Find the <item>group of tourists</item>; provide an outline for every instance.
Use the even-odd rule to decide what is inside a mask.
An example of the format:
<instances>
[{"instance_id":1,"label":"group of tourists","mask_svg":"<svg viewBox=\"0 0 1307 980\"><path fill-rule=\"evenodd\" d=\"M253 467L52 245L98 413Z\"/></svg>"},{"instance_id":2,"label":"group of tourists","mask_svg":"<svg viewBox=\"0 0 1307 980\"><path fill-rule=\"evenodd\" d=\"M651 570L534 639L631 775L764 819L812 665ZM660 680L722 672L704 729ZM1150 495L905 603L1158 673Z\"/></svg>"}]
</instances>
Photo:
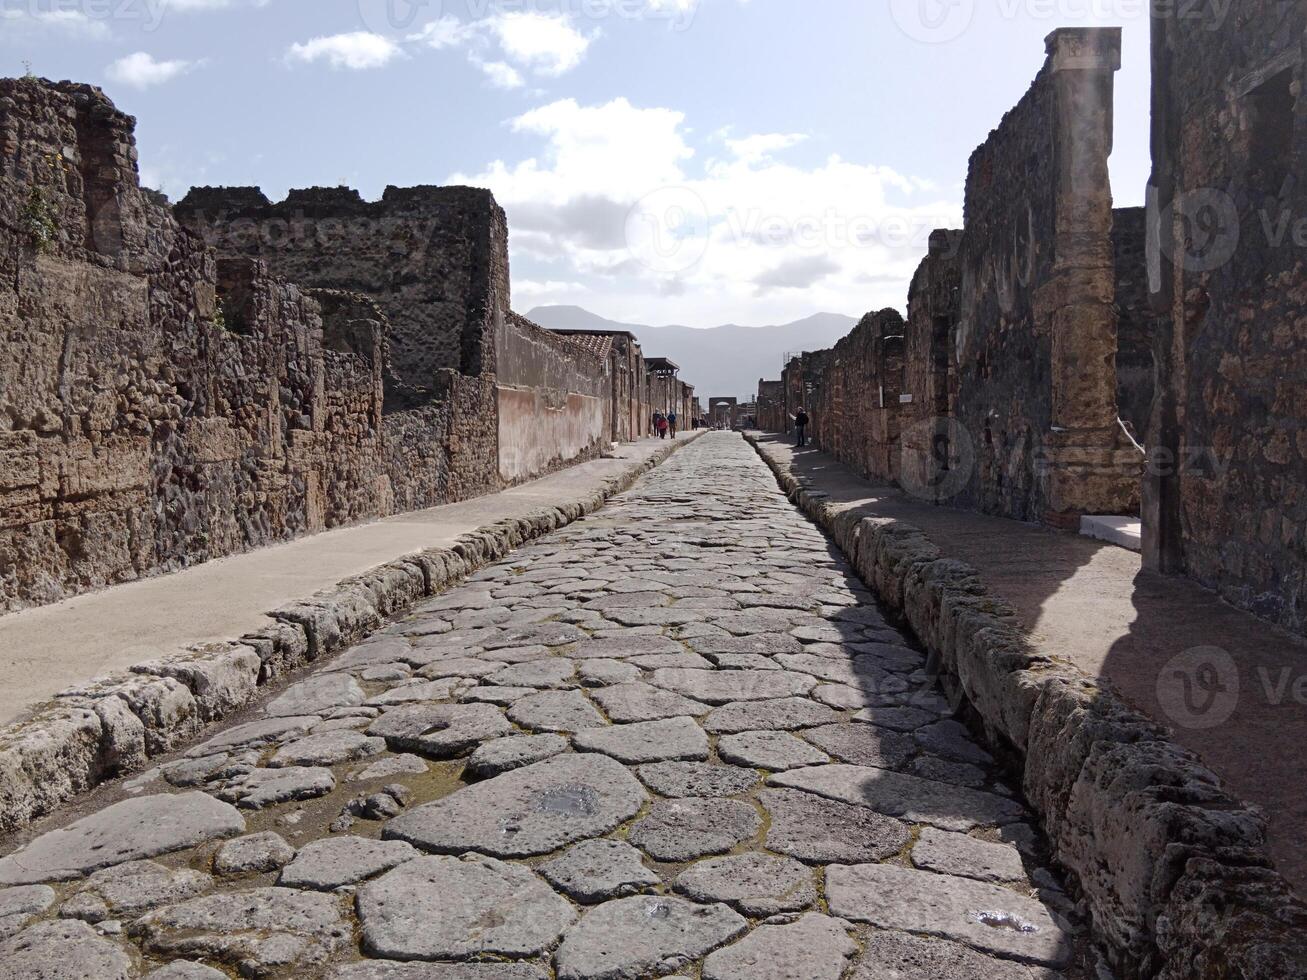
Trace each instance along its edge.
<instances>
[{"instance_id":1,"label":"group of tourists","mask_svg":"<svg viewBox=\"0 0 1307 980\"><path fill-rule=\"evenodd\" d=\"M660 410L654 412L652 420L654 430L660 439L675 438L677 434L678 416L674 411L665 414Z\"/></svg>"}]
</instances>

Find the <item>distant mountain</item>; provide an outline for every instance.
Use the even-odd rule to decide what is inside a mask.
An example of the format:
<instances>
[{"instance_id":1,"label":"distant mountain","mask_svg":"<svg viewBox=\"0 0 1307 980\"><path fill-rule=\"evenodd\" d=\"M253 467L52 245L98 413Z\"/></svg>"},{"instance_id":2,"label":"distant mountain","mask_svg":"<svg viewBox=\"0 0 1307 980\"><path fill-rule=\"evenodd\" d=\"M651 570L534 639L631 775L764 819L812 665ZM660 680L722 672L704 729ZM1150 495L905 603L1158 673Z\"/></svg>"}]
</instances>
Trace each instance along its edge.
<instances>
[{"instance_id":1,"label":"distant mountain","mask_svg":"<svg viewBox=\"0 0 1307 980\"><path fill-rule=\"evenodd\" d=\"M753 398L759 378L780 379L786 353L829 348L850 332L858 321L853 317L823 312L793 323L773 326L749 327L732 324L703 329L680 326L650 326L612 321L575 306L539 306L525 316L549 329L629 331L637 336L646 357L667 357L682 367L681 378L696 387L696 393L705 399L715 397Z\"/></svg>"}]
</instances>

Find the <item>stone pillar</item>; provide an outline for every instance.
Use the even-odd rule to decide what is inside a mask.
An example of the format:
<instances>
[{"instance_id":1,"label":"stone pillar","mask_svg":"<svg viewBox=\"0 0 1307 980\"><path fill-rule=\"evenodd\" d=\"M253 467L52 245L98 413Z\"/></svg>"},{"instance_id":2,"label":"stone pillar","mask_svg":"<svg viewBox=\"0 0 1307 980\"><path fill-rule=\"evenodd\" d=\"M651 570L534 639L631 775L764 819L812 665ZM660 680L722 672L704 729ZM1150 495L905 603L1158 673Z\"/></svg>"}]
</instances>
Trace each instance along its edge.
<instances>
[{"instance_id":1,"label":"stone pillar","mask_svg":"<svg viewBox=\"0 0 1307 980\"><path fill-rule=\"evenodd\" d=\"M1118 424L1116 369L1117 334L1114 259L1111 235L1113 215L1108 160L1112 146L1114 73L1120 68L1121 30L1113 29L1061 29L1046 39L1055 95L1055 230L1053 275L1035 294L1036 318L1051 337L1052 425L1047 442L1049 524L1074 527L1082 514L1112 512L1138 507L1138 486L1142 457L1130 446Z\"/></svg>"}]
</instances>

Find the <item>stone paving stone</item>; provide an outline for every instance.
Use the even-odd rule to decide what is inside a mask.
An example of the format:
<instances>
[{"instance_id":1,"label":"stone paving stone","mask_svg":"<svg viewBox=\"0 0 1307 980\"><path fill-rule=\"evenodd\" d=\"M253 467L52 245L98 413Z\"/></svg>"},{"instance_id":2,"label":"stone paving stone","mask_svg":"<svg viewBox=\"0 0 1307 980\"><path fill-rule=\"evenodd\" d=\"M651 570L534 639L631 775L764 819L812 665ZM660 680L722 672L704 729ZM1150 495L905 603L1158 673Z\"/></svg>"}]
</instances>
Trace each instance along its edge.
<instances>
[{"instance_id":1,"label":"stone paving stone","mask_svg":"<svg viewBox=\"0 0 1307 980\"><path fill-rule=\"evenodd\" d=\"M370 758L384 752L387 744L384 739L367 736L351 729L310 735L287 744L277 751L268 764L272 768L291 766L328 766Z\"/></svg>"},{"instance_id":2,"label":"stone paving stone","mask_svg":"<svg viewBox=\"0 0 1307 980\"><path fill-rule=\"evenodd\" d=\"M123 801L86 816L63 828L46 833L0 861L0 885L15 885L70 880L112 865L159 856L210 841L236 836L245 830L245 820L233 807L204 793L190 792L181 794L148 796Z\"/></svg>"},{"instance_id":3,"label":"stone paving stone","mask_svg":"<svg viewBox=\"0 0 1307 980\"><path fill-rule=\"evenodd\" d=\"M800 791L767 789L758 796L770 819L765 843L770 850L789 855L808 863L856 863L882 860L897 854L909 843L910 828L901 822L862 807L830 800Z\"/></svg>"},{"instance_id":4,"label":"stone paving stone","mask_svg":"<svg viewBox=\"0 0 1307 980\"><path fill-rule=\"evenodd\" d=\"M587 639L568 651L569 658L577 660L594 659L614 659L621 660L640 656L655 655L682 654L686 652L678 643L659 635L630 635L624 630L619 637Z\"/></svg>"},{"instance_id":5,"label":"stone paving stone","mask_svg":"<svg viewBox=\"0 0 1307 980\"><path fill-rule=\"evenodd\" d=\"M188 751L185 756L193 759L230 751L256 748L307 733L324 719L318 715L283 717L239 725L220 733Z\"/></svg>"},{"instance_id":6,"label":"stone paving stone","mask_svg":"<svg viewBox=\"0 0 1307 980\"><path fill-rule=\"evenodd\" d=\"M438 701L454 697L474 684L473 680L457 677L449 677L425 682L411 681L403 683L382 694L369 698L365 705L378 708L383 708L410 703Z\"/></svg>"},{"instance_id":7,"label":"stone paving stone","mask_svg":"<svg viewBox=\"0 0 1307 980\"><path fill-rule=\"evenodd\" d=\"M696 717L705 714L711 710L708 705L652 686L642 682L638 682L596 689L591 694L592 698L614 722L625 723L652 721L678 717Z\"/></svg>"},{"instance_id":8,"label":"stone paving stone","mask_svg":"<svg viewBox=\"0 0 1307 980\"><path fill-rule=\"evenodd\" d=\"M606 687L638 682L643 676L643 672L637 665L609 659L583 660L579 667L578 674L580 682L586 687Z\"/></svg>"},{"instance_id":9,"label":"stone paving stone","mask_svg":"<svg viewBox=\"0 0 1307 980\"><path fill-rule=\"evenodd\" d=\"M575 680L576 667L572 660L564 658L551 658L506 667L488 676L485 680L487 684L510 687L557 688L572 686Z\"/></svg>"},{"instance_id":10,"label":"stone paving stone","mask_svg":"<svg viewBox=\"0 0 1307 980\"><path fill-rule=\"evenodd\" d=\"M54 903L56 896L54 890L45 885L25 885L0 890L0 941L7 940L31 923L34 917L43 913Z\"/></svg>"},{"instance_id":11,"label":"stone paving stone","mask_svg":"<svg viewBox=\"0 0 1307 980\"><path fill-rule=\"evenodd\" d=\"M629 765L668 761L706 761L709 754L709 740L703 729L690 718L675 718L666 720L621 725L581 732L573 736L573 744L578 751L602 753Z\"/></svg>"},{"instance_id":12,"label":"stone paving stone","mask_svg":"<svg viewBox=\"0 0 1307 980\"><path fill-rule=\"evenodd\" d=\"M485 742L474 751L467 763L466 774L470 779L486 779L548 759L567 751L569 744L565 737L554 734L510 736Z\"/></svg>"},{"instance_id":13,"label":"stone paving stone","mask_svg":"<svg viewBox=\"0 0 1307 980\"><path fill-rule=\"evenodd\" d=\"M818 899L811 869L790 858L751 852L700 861L683 871L674 882L676 890L692 900L703 903L724 902L744 914L756 918L765 918L784 912L797 912L811 907Z\"/></svg>"},{"instance_id":14,"label":"stone paving stone","mask_svg":"<svg viewBox=\"0 0 1307 980\"><path fill-rule=\"evenodd\" d=\"M291 862L283 868L278 882L281 886L329 891L367 879L420 856L412 846L400 841L379 841L353 836L342 836L313 841L303 847Z\"/></svg>"},{"instance_id":15,"label":"stone paving stone","mask_svg":"<svg viewBox=\"0 0 1307 980\"><path fill-rule=\"evenodd\" d=\"M840 980L850 960L858 951L858 945L849 937L844 922L823 915L810 913L791 924L764 924L735 944L715 952L706 959L702 974L703 980Z\"/></svg>"},{"instance_id":16,"label":"stone paving stone","mask_svg":"<svg viewBox=\"0 0 1307 980\"><path fill-rule=\"evenodd\" d=\"M459 699L461 703L484 703L507 707L528 696L539 692L536 688L526 687L512 687L484 686L472 688L460 694Z\"/></svg>"},{"instance_id":17,"label":"stone paving stone","mask_svg":"<svg viewBox=\"0 0 1307 980\"><path fill-rule=\"evenodd\" d=\"M665 668L655 671L650 680L652 685L710 705L723 705L738 702L769 700L804 695L816 685L815 679L808 675L785 671L726 671Z\"/></svg>"},{"instance_id":18,"label":"stone paving stone","mask_svg":"<svg viewBox=\"0 0 1307 980\"><path fill-rule=\"evenodd\" d=\"M1003 888L965 878L930 873L884 864L868 864L852 866L836 865L827 870L826 891L831 913L851 921L869 923L879 928L907 931L960 941L984 951L1038 965L1061 967L1069 961L1072 949L1071 938L1042 903Z\"/></svg>"},{"instance_id":19,"label":"stone paving stone","mask_svg":"<svg viewBox=\"0 0 1307 980\"><path fill-rule=\"evenodd\" d=\"M794 731L838 722L841 716L830 708L807 699L794 697L772 700L731 704L716 708L704 719L703 726L708 732L724 735L759 730L781 730Z\"/></svg>"},{"instance_id":20,"label":"stone paving stone","mask_svg":"<svg viewBox=\"0 0 1307 980\"><path fill-rule=\"evenodd\" d=\"M243 809L258 810L281 803L311 799L327 795L335 789L335 779L331 769L320 767L289 767L276 769L256 769L226 784L217 794L220 798Z\"/></svg>"},{"instance_id":21,"label":"stone paving stone","mask_svg":"<svg viewBox=\"0 0 1307 980\"><path fill-rule=\"evenodd\" d=\"M372 955L395 959L464 959L479 955L526 957L546 951L577 918L576 910L527 868L480 855L457 857L431 857L414 860L359 888L358 909L365 949Z\"/></svg>"},{"instance_id":22,"label":"stone paving stone","mask_svg":"<svg viewBox=\"0 0 1307 980\"><path fill-rule=\"evenodd\" d=\"M985 770L968 764L948 761L934 756L925 755L914 760L910 768L911 773L920 777L972 788L983 788L991 779Z\"/></svg>"},{"instance_id":23,"label":"stone paving stone","mask_svg":"<svg viewBox=\"0 0 1307 980\"><path fill-rule=\"evenodd\" d=\"M796 654L802 652L803 646L798 640L785 633L762 633L743 637L713 637L689 640L689 647L706 657L716 654L751 654L769 656L784 654Z\"/></svg>"},{"instance_id":24,"label":"stone paving stone","mask_svg":"<svg viewBox=\"0 0 1307 980\"><path fill-rule=\"evenodd\" d=\"M6 980L132 980L135 974L131 960L123 949L98 935L91 927L80 921L62 920L35 924L0 944L0 975Z\"/></svg>"},{"instance_id":25,"label":"stone paving stone","mask_svg":"<svg viewBox=\"0 0 1307 980\"><path fill-rule=\"evenodd\" d=\"M640 778L650 790L662 796L674 798L713 798L739 796L749 791L760 782L760 776L755 770L705 763L684 763L672 762L641 766L637 771Z\"/></svg>"},{"instance_id":26,"label":"stone paving stone","mask_svg":"<svg viewBox=\"0 0 1307 980\"><path fill-rule=\"evenodd\" d=\"M1026 873L1020 851L1015 847L1005 844L981 840L961 834L950 833L933 828L924 828L911 853L913 864L918 868L990 882L1018 882L1026 880Z\"/></svg>"},{"instance_id":27,"label":"stone paving stone","mask_svg":"<svg viewBox=\"0 0 1307 980\"><path fill-rule=\"evenodd\" d=\"M553 886L580 903L591 904L631 895L662 883L660 877L644 865L639 851L625 842L605 839L597 839L576 844L558 857L536 868Z\"/></svg>"},{"instance_id":28,"label":"stone paving stone","mask_svg":"<svg viewBox=\"0 0 1307 980\"><path fill-rule=\"evenodd\" d=\"M582 642L590 639L589 634L575 626L563 623L551 623L547 622L504 631L500 636L481 644L488 652L503 647L514 647L538 644L553 647Z\"/></svg>"},{"instance_id":29,"label":"stone paving stone","mask_svg":"<svg viewBox=\"0 0 1307 980\"><path fill-rule=\"evenodd\" d=\"M435 660L418 670L419 676L432 680L448 678L462 678L477 679L494 673L503 668L501 663L472 657L457 656Z\"/></svg>"},{"instance_id":30,"label":"stone paving stone","mask_svg":"<svg viewBox=\"0 0 1307 980\"><path fill-rule=\"evenodd\" d=\"M570 691L549 691L528 696L514 702L508 710L508 717L516 724L530 731L572 733L604 726L608 724L582 692L574 690Z\"/></svg>"},{"instance_id":31,"label":"stone paving stone","mask_svg":"<svg viewBox=\"0 0 1307 980\"><path fill-rule=\"evenodd\" d=\"M542 967L524 963L401 963L390 961L366 961L340 967L327 975L327 980L548 980L548 975Z\"/></svg>"},{"instance_id":32,"label":"stone paving stone","mask_svg":"<svg viewBox=\"0 0 1307 980\"><path fill-rule=\"evenodd\" d=\"M648 814L630 829L628 840L655 860L666 862L683 862L710 855L722 854L755 835L761 826L761 820L757 811L751 804L733 799L704 799L686 798L655 801Z\"/></svg>"},{"instance_id":33,"label":"stone paving stone","mask_svg":"<svg viewBox=\"0 0 1307 980\"><path fill-rule=\"evenodd\" d=\"M216 873L223 875L270 872L281 868L295 856L295 849L276 832L264 832L230 841L222 845L216 853L213 866Z\"/></svg>"},{"instance_id":34,"label":"stone paving stone","mask_svg":"<svg viewBox=\"0 0 1307 980\"><path fill-rule=\"evenodd\" d=\"M1049 970L987 956L963 945L936 938L909 935L901 932L885 931L873 933L866 937L862 954L857 959L849 980L974 980L1061 980L1060 976Z\"/></svg>"},{"instance_id":35,"label":"stone paving stone","mask_svg":"<svg viewBox=\"0 0 1307 980\"><path fill-rule=\"evenodd\" d=\"M701 906L674 897L640 896L607 902L585 913L581 920L566 933L555 957L558 980L641 980L668 974L688 965L746 931L748 920L722 905Z\"/></svg>"},{"instance_id":36,"label":"stone paving stone","mask_svg":"<svg viewBox=\"0 0 1307 980\"><path fill-rule=\"evenodd\" d=\"M383 837L404 840L432 853L457 853L473 850L499 857L523 857L547 854L576 841L606 834L638 813L649 795L626 767L604 755L564 755L463 788L443 799L416 808L386 824Z\"/></svg>"},{"instance_id":37,"label":"stone paving stone","mask_svg":"<svg viewBox=\"0 0 1307 980\"><path fill-rule=\"evenodd\" d=\"M329 673L313 676L292 685L266 706L264 713L269 717L288 717L314 715L330 708L361 704L365 699L364 691L354 678L342 673Z\"/></svg>"},{"instance_id":38,"label":"stone paving stone","mask_svg":"<svg viewBox=\"0 0 1307 980\"><path fill-rule=\"evenodd\" d=\"M426 774L429 768L427 763L421 757L405 753L384 758L350 775L349 781L363 781L388 778L400 775Z\"/></svg>"},{"instance_id":39,"label":"stone paving stone","mask_svg":"<svg viewBox=\"0 0 1307 980\"><path fill-rule=\"evenodd\" d=\"M952 720L945 720L914 731L913 736L922 748L934 754L959 762L984 765L992 763L994 758L974 741L974 737L966 727L960 723Z\"/></svg>"},{"instance_id":40,"label":"stone paving stone","mask_svg":"<svg viewBox=\"0 0 1307 980\"><path fill-rule=\"evenodd\" d=\"M831 759L825 753L789 733L768 731L764 732L749 732L721 737L718 743L718 753L724 761L738 765L773 771L783 771L804 766L828 763Z\"/></svg>"},{"instance_id":41,"label":"stone paving stone","mask_svg":"<svg viewBox=\"0 0 1307 980\"><path fill-rule=\"evenodd\" d=\"M215 969L193 961L179 960L146 974L145 980L228 980L227 975Z\"/></svg>"},{"instance_id":42,"label":"stone paving stone","mask_svg":"<svg viewBox=\"0 0 1307 980\"><path fill-rule=\"evenodd\" d=\"M886 770L839 764L806 768L772 775L767 782L772 786L799 789L834 800L864 806L883 814L932 825L947 830L965 832L979 826L1005 823L1020 818L1024 811L1021 805L1010 799L983 792L936 782Z\"/></svg>"},{"instance_id":43,"label":"stone paving stone","mask_svg":"<svg viewBox=\"0 0 1307 980\"><path fill-rule=\"evenodd\" d=\"M841 723L805 730L802 737L840 761L854 765L881 768L901 768L915 754L917 747L910 736L862 723Z\"/></svg>"},{"instance_id":44,"label":"stone paving stone","mask_svg":"<svg viewBox=\"0 0 1307 980\"><path fill-rule=\"evenodd\" d=\"M190 869L171 869L152 861L135 861L100 870L92 874L79 892L78 897L93 897L102 903L106 914L103 918L132 917L159 906L185 900L206 893L213 887L214 881L209 875Z\"/></svg>"},{"instance_id":45,"label":"stone paving stone","mask_svg":"<svg viewBox=\"0 0 1307 980\"><path fill-rule=\"evenodd\" d=\"M140 940L145 951L154 955L204 959L234 966L247 975L260 976L276 970L288 971L319 965L352 942L353 929L337 896L274 887L205 896L150 912L129 929L129 933Z\"/></svg>"},{"instance_id":46,"label":"stone paving stone","mask_svg":"<svg viewBox=\"0 0 1307 980\"><path fill-rule=\"evenodd\" d=\"M412 751L434 758L453 758L473 748L486 739L498 737L512 732L514 728L496 706L483 704L424 704L395 708L383 714L366 729L366 734L384 738L392 751Z\"/></svg>"}]
</instances>

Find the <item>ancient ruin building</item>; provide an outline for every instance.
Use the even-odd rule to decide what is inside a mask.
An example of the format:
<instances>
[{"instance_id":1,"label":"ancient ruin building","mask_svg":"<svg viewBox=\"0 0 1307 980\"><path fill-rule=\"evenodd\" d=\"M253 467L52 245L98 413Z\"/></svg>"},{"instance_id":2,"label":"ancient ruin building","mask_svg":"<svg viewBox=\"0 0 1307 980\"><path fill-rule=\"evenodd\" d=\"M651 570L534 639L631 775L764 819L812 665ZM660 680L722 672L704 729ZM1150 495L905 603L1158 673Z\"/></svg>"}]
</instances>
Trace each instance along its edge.
<instances>
[{"instance_id":1,"label":"ancient ruin building","mask_svg":"<svg viewBox=\"0 0 1307 980\"><path fill-rule=\"evenodd\" d=\"M634 334L624 331L607 332L588 330L554 330L596 355L610 360L613 379L612 398L613 437L615 441L636 440L646 435L653 410L650 403L649 377L640 345Z\"/></svg>"},{"instance_id":2,"label":"ancient ruin building","mask_svg":"<svg viewBox=\"0 0 1307 980\"><path fill-rule=\"evenodd\" d=\"M774 432L785 431L785 405L783 381L770 381L759 379L757 402L758 408L758 424L761 429Z\"/></svg>"},{"instance_id":3,"label":"ancient ruin building","mask_svg":"<svg viewBox=\"0 0 1307 980\"><path fill-rule=\"evenodd\" d=\"M139 185L132 121L94 87L29 79L0 81L0 578L0 611L21 608L340 525L476 496L601 453L616 439L639 438L626 400L648 397L639 355L607 357L510 313L505 216L488 192L467 188L392 188L371 204L347 189L297 191L277 205L253 189L195 191L177 209Z\"/></svg>"},{"instance_id":4,"label":"ancient ruin building","mask_svg":"<svg viewBox=\"0 0 1307 980\"><path fill-rule=\"evenodd\" d=\"M1301 633L1307 596L1307 403L1307 129L1307 7L1300 3L1249 2L1232 7L1221 23L1204 6L1201 17L1158 9L1153 19L1153 174L1150 187L1152 238L1148 273L1156 310L1166 318L1164 335L1156 346L1160 389L1148 430L1149 463L1144 496L1145 560L1149 567L1190 575L1237 604Z\"/></svg>"}]
</instances>

